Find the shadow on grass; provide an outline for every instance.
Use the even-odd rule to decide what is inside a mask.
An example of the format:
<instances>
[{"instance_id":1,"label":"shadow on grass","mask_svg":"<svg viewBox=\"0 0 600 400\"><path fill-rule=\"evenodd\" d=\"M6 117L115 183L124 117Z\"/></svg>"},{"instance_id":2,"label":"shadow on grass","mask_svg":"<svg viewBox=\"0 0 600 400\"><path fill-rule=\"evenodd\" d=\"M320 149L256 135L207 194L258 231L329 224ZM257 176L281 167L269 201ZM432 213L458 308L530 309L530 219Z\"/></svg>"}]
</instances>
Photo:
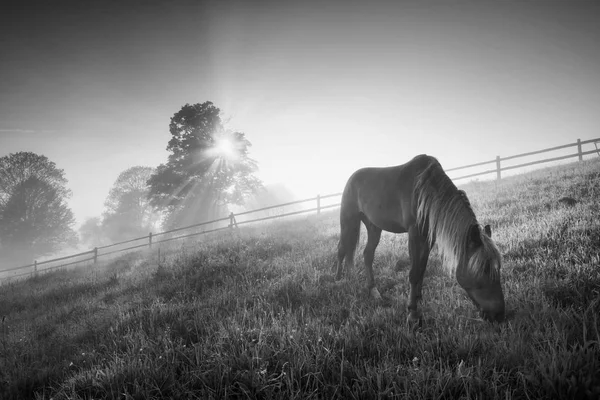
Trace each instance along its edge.
<instances>
[{"instance_id":1,"label":"shadow on grass","mask_svg":"<svg viewBox=\"0 0 600 400\"><path fill-rule=\"evenodd\" d=\"M564 280L546 285L543 289L543 294L555 305L563 309L572 308L580 312L585 310L590 306L594 307L594 312L600 314L600 302L596 301L600 298L600 278L594 279L587 279L584 277L579 277L575 279Z\"/></svg>"}]
</instances>

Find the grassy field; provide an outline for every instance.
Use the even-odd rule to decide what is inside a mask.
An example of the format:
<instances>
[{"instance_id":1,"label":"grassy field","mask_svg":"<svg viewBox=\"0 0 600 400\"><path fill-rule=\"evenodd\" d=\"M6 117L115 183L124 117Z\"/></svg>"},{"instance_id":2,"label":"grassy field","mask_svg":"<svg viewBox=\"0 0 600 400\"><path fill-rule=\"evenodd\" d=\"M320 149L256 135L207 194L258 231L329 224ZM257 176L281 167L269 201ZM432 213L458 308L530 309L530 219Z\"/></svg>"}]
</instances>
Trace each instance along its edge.
<instances>
[{"instance_id":1,"label":"grassy field","mask_svg":"<svg viewBox=\"0 0 600 400\"><path fill-rule=\"evenodd\" d=\"M337 212L247 228L200 243L161 250L160 260L156 253L124 256L119 262L73 271L62 271L0 286L0 398L96 399L205 398L448 398L523 399L600 397L600 191L600 162L593 160L492 182L464 185L480 223L492 225L494 237L504 257L502 276L509 317L502 325L483 322L455 279L447 274L434 250L423 285L423 326L414 332L405 324L408 289L408 257L406 235L384 234L375 256L376 279L383 299L372 301L365 289L361 254L366 234L363 229L355 271L340 283L332 280L338 234ZM572 208L556 202L564 195L579 201ZM404 268L397 272L393 268L399 259Z\"/></svg>"}]
</instances>

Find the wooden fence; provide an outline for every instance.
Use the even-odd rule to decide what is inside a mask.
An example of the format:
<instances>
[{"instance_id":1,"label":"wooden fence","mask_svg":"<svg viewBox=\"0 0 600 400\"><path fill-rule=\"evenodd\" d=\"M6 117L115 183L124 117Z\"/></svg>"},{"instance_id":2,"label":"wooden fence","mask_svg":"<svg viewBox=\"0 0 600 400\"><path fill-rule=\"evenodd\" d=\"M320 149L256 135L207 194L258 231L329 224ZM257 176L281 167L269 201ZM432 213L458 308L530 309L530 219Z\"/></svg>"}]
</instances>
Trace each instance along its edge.
<instances>
[{"instance_id":1,"label":"wooden fence","mask_svg":"<svg viewBox=\"0 0 600 400\"><path fill-rule=\"evenodd\" d=\"M30 269L29 271L18 274L6 276L0 279L16 278L27 275L35 275L41 271L49 271L68 266L92 261L95 265L100 257L146 247L150 248L154 245L167 242L220 231L232 229L241 225L278 218L314 212L320 214L322 210L337 207L340 203L322 205L322 200L342 195L339 193L326 195L280 204L235 214L231 212L229 216L217 219L157 233L150 232L148 235L103 246L96 247L92 250L76 254L40 262L35 261L33 264L2 270L0 274L23 269ZM316 201L316 207L269 216L240 221L236 217L244 216L283 207ZM173 236L168 236L174 233L205 227L220 222L227 222L226 226ZM89 257L42 269L38 269L39 266L47 264L86 256ZM137 244L125 247L122 245L128 245L138 242Z\"/></svg>"},{"instance_id":2,"label":"wooden fence","mask_svg":"<svg viewBox=\"0 0 600 400\"><path fill-rule=\"evenodd\" d=\"M494 173L496 173L496 179L501 180L501 172L504 171L525 167L538 164L552 162L577 157L579 161L583 161L583 156L596 153L600 156L600 151L597 146L597 143L600 142L600 138L583 141L577 138L577 142L536 151L505 157L498 156L493 160L486 161L468 165L447 169L444 171L448 172L466 169L495 163L495 168L476 173L469 174L457 177L452 177L453 181ZM510 160L539 154L547 152L559 150L577 146L577 152L571 154L540 160L525 163L517 165L512 165L504 167L501 166L502 161L506 161ZM582 146L587 144L594 144L595 150L582 151Z\"/></svg>"},{"instance_id":3,"label":"wooden fence","mask_svg":"<svg viewBox=\"0 0 600 400\"><path fill-rule=\"evenodd\" d=\"M284 217L314 212L320 214L322 210L338 207L340 203L322 205L321 200L342 195L340 192L306 199L280 204L235 214L231 212L229 216L214 220L191 225L159 233L150 233L146 236L98 247L86 252L44 261L0 271L0 274L33 267L33 270L18 274L4 277L1 279L13 278L28 275L34 275L39 272L38 266L81 257L85 258L42 269L43 271L47 271L72 265L92 261L95 265L100 257L146 247L150 248L154 245L204 234L231 229L240 225ZM495 163L496 168L452 178L454 181L492 173L496 173L496 178L501 180L501 172L508 170L575 157L582 161L584 155L596 153L600 156L600 151L596 146L600 138L583 141L579 140L574 143L506 157L497 156L495 160L486 161L445 170L448 172ZM577 153L509 166L501 167L501 162L519 158L567 148L577 146ZM246 220L238 222L236 218L282 207L316 201L316 207L297 211ZM175 233L205 227L212 224L228 221L226 226L174 236L167 236ZM596 149L582 152L582 146L593 143ZM143 243L121 248L116 247L130 244L142 241Z\"/></svg>"}]
</instances>

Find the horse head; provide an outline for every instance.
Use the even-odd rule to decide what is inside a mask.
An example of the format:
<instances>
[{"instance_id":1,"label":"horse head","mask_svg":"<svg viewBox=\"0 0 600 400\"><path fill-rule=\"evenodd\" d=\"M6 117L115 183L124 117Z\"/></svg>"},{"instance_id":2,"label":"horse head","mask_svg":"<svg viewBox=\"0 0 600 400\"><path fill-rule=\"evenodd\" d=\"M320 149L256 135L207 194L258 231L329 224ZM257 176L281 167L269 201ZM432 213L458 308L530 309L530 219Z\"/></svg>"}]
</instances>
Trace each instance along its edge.
<instances>
[{"instance_id":1,"label":"horse head","mask_svg":"<svg viewBox=\"0 0 600 400\"><path fill-rule=\"evenodd\" d=\"M481 317L489 321L503 321L505 314L505 302L500 280L501 258L500 253L491 238L491 230L489 225L485 226L483 234L478 225L473 225L470 230L467 241L466 261L458 266L456 273L458 282L463 288L479 310Z\"/></svg>"}]
</instances>

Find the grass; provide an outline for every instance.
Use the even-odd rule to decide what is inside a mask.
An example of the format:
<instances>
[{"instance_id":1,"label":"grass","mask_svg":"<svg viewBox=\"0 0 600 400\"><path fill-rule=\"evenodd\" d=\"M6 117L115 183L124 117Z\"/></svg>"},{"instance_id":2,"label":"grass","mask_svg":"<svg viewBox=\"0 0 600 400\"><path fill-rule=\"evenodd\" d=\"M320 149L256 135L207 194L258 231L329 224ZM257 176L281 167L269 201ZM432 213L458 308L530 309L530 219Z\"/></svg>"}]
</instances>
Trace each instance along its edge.
<instances>
[{"instance_id":1,"label":"grass","mask_svg":"<svg viewBox=\"0 0 600 400\"><path fill-rule=\"evenodd\" d=\"M375 257L376 278L383 300L372 300L365 289L361 252L365 239L364 229L356 267L351 276L337 283L332 277L338 234L337 212L262 225L212 237L211 241L161 249L160 261L155 253L134 253L108 265L52 273L0 286L0 399L31 399L272 398L445 398L526 399L549 398L599 398L600 392L600 226L597 200L600 196L600 164L596 160L544 170L495 182L472 183L465 186L480 223L489 223L504 258L502 276L510 319L501 325L483 322L457 282L442 269L437 252L433 253L424 282L423 327L413 332L406 324L406 299L408 291L408 258L405 235L384 234ZM556 201L564 195L579 200L574 207L564 207ZM399 260L404 268L396 273L393 266Z\"/></svg>"}]
</instances>

